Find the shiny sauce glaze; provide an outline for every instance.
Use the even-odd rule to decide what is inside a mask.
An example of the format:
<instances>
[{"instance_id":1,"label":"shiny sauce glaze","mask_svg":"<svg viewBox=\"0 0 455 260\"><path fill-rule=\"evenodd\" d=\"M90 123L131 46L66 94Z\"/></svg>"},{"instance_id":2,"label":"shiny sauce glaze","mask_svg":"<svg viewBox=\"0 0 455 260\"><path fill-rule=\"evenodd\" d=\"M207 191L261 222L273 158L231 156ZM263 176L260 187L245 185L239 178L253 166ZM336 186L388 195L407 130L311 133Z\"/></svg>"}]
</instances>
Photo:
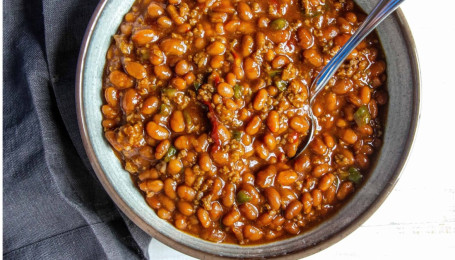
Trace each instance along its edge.
<instances>
[{"instance_id":1,"label":"shiny sauce glaze","mask_svg":"<svg viewBox=\"0 0 455 260\"><path fill-rule=\"evenodd\" d=\"M102 124L106 138L150 206L159 217L185 232L210 241L247 245L271 242L301 234L329 216L357 189L367 175L375 152L381 146L383 107L387 101L385 63L376 34L369 35L349 56L317 98L312 108L319 121L317 132L308 149L294 161L289 160L308 133L310 122L308 118L308 89L313 79L348 39L366 17L350 0L265 0L247 1L225 0L137 0L124 18L107 53L103 84Z\"/></svg>"}]
</instances>

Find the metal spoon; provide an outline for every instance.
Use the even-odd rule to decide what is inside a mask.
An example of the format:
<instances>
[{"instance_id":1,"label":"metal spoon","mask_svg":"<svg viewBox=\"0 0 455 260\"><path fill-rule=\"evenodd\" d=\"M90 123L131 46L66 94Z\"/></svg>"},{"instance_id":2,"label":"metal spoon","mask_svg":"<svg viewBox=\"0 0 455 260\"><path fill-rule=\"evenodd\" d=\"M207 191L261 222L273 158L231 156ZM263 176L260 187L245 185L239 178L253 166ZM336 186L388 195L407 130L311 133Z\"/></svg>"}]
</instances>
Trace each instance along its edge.
<instances>
[{"instance_id":1,"label":"metal spoon","mask_svg":"<svg viewBox=\"0 0 455 260\"><path fill-rule=\"evenodd\" d=\"M316 129L318 123L317 118L313 115L312 108L315 99L346 58L365 37L373 30L389 15L398 8L398 6L405 0L381 0L371 12L362 24L346 43L320 72L313 81L310 87L308 115L311 120L311 126L310 131L306 137L299 146L295 155L290 159L293 159L297 157L306 149L313 139Z\"/></svg>"}]
</instances>

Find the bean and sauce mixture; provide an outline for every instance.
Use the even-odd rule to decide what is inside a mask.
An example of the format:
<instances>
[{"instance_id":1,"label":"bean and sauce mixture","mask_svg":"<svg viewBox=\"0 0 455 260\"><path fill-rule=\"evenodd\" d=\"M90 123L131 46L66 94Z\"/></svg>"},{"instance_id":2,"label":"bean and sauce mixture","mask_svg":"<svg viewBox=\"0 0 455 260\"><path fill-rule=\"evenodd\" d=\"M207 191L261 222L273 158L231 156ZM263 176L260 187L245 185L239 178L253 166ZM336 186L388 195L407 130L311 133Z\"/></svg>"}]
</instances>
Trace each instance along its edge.
<instances>
[{"instance_id":1,"label":"bean and sauce mixture","mask_svg":"<svg viewBox=\"0 0 455 260\"><path fill-rule=\"evenodd\" d=\"M108 51L103 82L104 104L102 108L105 136L151 207L159 217L171 223L178 229L210 241L245 245L271 242L300 234L329 216L351 195L366 176L375 152L381 145L381 106L387 102L385 64L377 37L372 34L353 51L316 100L312 108L319 121L316 135L307 150L295 160L290 160L309 131L310 123L308 116L309 87L314 77L350 37L366 16L349 0L137 0L126 15Z\"/></svg>"}]
</instances>

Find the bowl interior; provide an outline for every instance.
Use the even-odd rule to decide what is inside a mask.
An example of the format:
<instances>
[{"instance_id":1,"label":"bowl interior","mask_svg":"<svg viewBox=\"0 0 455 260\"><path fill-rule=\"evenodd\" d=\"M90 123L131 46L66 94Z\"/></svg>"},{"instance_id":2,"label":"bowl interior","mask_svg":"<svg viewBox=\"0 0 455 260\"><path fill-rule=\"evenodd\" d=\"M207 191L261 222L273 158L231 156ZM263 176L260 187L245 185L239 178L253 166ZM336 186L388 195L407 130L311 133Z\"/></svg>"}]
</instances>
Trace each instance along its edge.
<instances>
[{"instance_id":1,"label":"bowl interior","mask_svg":"<svg viewBox=\"0 0 455 260\"><path fill-rule=\"evenodd\" d=\"M83 46L79 63L77 92L78 98L78 109L81 132L86 150L99 179L117 205L140 227L151 235L168 245L186 253L198 257L218 256L233 257L268 257L286 255L297 253L301 256L312 254L339 240L351 232L369 217L388 194L395 183L409 151L414 134L418 114L419 90L418 70L412 41L402 16L395 14L388 18L378 27L377 31L382 43L386 56L389 98L383 144L369 178L350 200L332 217L307 233L285 240L257 246L243 246L212 243L181 232L165 221L158 218L152 209L148 206L140 193L133 184L128 173L123 168L104 137L101 125L102 117L100 109L102 102L101 94L103 69L105 64L105 56L113 35L116 31L125 14L130 8L135 0L102 0L99 5L88 30ZM368 12L373 8L377 1L360 0L356 3Z\"/></svg>"}]
</instances>

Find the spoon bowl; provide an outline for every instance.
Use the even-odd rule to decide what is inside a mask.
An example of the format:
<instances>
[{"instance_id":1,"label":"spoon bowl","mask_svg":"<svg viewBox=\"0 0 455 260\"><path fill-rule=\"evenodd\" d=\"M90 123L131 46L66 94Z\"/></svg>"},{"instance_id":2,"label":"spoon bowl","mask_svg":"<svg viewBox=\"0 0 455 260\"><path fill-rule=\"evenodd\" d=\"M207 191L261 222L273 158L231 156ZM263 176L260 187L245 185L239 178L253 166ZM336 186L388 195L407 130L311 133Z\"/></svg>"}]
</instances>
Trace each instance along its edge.
<instances>
[{"instance_id":1,"label":"spoon bowl","mask_svg":"<svg viewBox=\"0 0 455 260\"><path fill-rule=\"evenodd\" d=\"M312 112L312 108L314 101L317 96L324 88L330 79L348 56L367 35L372 31L389 15L395 11L404 0L381 0L370 13L363 23L358 29L350 38L346 43L319 73L313 81L309 89L309 99L308 116L311 122L311 126L309 132L305 138L300 144L295 155L290 159L292 160L298 157L306 149L313 139L313 138L316 133L317 119Z\"/></svg>"}]
</instances>

